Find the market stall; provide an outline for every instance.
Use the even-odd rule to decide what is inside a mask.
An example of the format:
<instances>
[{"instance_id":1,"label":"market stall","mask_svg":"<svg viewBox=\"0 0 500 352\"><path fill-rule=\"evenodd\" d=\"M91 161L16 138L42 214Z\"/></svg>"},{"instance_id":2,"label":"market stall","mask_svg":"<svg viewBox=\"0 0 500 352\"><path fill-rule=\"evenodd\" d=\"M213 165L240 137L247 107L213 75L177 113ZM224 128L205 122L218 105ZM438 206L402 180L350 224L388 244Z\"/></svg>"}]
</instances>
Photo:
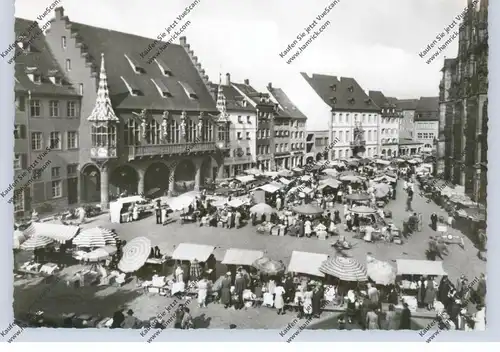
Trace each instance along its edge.
<instances>
[{"instance_id":1,"label":"market stall","mask_svg":"<svg viewBox=\"0 0 500 352\"><path fill-rule=\"evenodd\" d=\"M148 205L151 203L141 196L137 195L133 196L119 198L115 201L109 203L109 209L110 219L112 223L123 223L129 221L129 211L130 207L138 206L139 210L139 215L148 210L152 210L152 206Z\"/></svg>"},{"instance_id":2,"label":"market stall","mask_svg":"<svg viewBox=\"0 0 500 352\"><path fill-rule=\"evenodd\" d=\"M86 229L82 231L73 239L73 243L76 247L85 248L95 248L104 247L109 245L116 246L119 239L117 234L113 230L101 227L93 227L95 228Z\"/></svg>"},{"instance_id":3,"label":"market stall","mask_svg":"<svg viewBox=\"0 0 500 352\"><path fill-rule=\"evenodd\" d=\"M203 245L190 243L180 243L175 249L171 257L173 260L186 261L192 261L195 259L201 262L206 262L207 260L212 254L216 246L207 245Z\"/></svg>"},{"instance_id":4,"label":"market stall","mask_svg":"<svg viewBox=\"0 0 500 352\"><path fill-rule=\"evenodd\" d=\"M285 272L285 265L280 261L273 260L267 257L262 257L252 262L252 266L258 270L263 274L272 275L279 275Z\"/></svg>"},{"instance_id":5,"label":"market stall","mask_svg":"<svg viewBox=\"0 0 500 352\"><path fill-rule=\"evenodd\" d=\"M288 272L297 273L320 277L325 277L325 274L319 270L320 266L328 259L328 255L324 254L305 252L297 251L293 251L291 257L287 270Z\"/></svg>"}]
</instances>

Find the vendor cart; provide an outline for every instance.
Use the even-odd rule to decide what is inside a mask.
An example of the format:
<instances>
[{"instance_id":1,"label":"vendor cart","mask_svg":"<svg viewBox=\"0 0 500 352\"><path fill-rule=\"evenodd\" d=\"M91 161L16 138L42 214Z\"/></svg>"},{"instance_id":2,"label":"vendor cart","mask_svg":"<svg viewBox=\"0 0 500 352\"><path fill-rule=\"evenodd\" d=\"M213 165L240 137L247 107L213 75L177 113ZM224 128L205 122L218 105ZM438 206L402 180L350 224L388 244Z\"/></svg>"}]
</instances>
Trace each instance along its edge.
<instances>
[{"instance_id":1,"label":"vendor cart","mask_svg":"<svg viewBox=\"0 0 500 352\"><path fill-rule=\"evenodd\" d=\"M188 213L184 213L180 215L181 222L182 224L192 222L196 222L198 218L199 212L200 211L193 211L195 212Z\"/></svg>"}]
</instances>

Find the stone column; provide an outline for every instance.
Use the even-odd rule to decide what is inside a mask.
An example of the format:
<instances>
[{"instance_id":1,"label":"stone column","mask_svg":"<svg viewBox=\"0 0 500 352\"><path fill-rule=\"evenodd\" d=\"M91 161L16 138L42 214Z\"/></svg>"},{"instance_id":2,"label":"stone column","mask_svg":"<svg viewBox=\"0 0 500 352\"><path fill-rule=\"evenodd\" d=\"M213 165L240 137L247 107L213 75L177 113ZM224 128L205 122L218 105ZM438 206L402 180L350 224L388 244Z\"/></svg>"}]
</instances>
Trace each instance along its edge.
<instances>
[{"instance_id":1,"label":"stone column","mask_svg":"<svg viewBox=\"0 0 500 352\"><path fill-rule=\"evenodd\" d=\"M109 167L107 164L103 164L100 168L100 197L101 209L103 210L108 210L109 200Z\"/></svg>"},{"instance_id":2,"label":"stone column","mask_svg":"<svg viewBox=\"0 0 500 352\"><path fill-rule=\"evenodd\" d=\"M199 191L200 190L201 176L201 171L202 163L196 163L195 166L196 170L195 175L195 180L194 189L195 191Z\"/></svg>"},{"instance_id":3,"label":"stone column","mask_svg":"<svg viewBox=\"0 0 500 352\"><path fill-rule=\"evenodd\" d=\"M144 196L145 188L145 170L140 168L137 170L138 176L138 188L137 186L138 193L139 195Z\"/></svg>"},{"instance_id":4,"label":"stone column","mask_svg":"<svg viewBox=\"0 0 500 352\"><path fill-rule=\"evenodd\" d=\"M222 162L219 166L218 164L218 168L217 177L218 179L222 179L224 175L223 176L224 170L224 165Z\"/></svg>"},{"instance_id":5,"label":"stone column","mask_svg":"<svg viewBox=\"0 0 500 352\"><path fill-rule=\"evenodd\" d=\"M174 192L175 180L175 174L177 163L175 162L170 166L169 185L167 196L172 196L173 192Z\"/></svg>"}]
</instances>

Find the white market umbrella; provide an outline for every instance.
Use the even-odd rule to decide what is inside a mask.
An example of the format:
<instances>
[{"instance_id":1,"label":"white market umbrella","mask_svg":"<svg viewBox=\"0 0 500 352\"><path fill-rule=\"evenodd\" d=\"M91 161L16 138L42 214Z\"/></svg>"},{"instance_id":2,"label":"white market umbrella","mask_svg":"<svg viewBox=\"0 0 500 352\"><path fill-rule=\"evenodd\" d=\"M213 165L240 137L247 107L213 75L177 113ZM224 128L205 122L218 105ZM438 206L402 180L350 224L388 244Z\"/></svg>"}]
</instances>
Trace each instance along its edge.
<instances>
[{"instance_id":1,"label":"white market umbrella","mask_svg":"<svg viewBox=\"0 0 500 352\"><path fill-rule=\"evenodd\" d=\"M55 241L51 239L43 236L36 236L31 238L30 238L20 245L20 248L23 250L32 251L36 249L43 248L53 243Z\"/></svg>"},{"instance_id":2,"label":"white market umbrella","mask_svg":"<svg viewBox=\"0 0 500 352\"><path fill-rule=\"evenodd\" d=\"M368 275L376 284L385 285L394 284L396 277L396 271L390 263L378 260L370 256L367 256L367 267L366 265Z\"/></svg>"},{"instance_id":3,"label":"white market umbrella","mask_svg":"<svg viewBox=\"0 0 500 352\"><path fill-rule=\"evenodd\" d=\"M112 230L101 227L95 227L88 229L84 230L77 235L73 240L73 244L77 246L77 247L94 248L104 247L109 245L116 246L118 238L117 234Z\"/></svg>"},{"instance_id":4,"label":"white market umbrella","mask_svg":"<svg viewBox=\"0 0 500 352\"><path fill-rule=\"evenodd\" d=\"M179 211L188 208L193 202L196 197L199 196L199 192L195 191L191 191L183 194L179 196L167 199L167 203L172 210L175 211Z\"/></svg>"},{"instance_id":5,"label":"white market umbrella","mask_svg":"<svg viewBox=\"0 0 500 352\"><path fill-rule=\"evenodd\" d=\"M100 261L106 259L117 252L117 248L114 246L104 246L106 247L98 248L88 253L86 253L82 255L82 259L86 261L95 262Z\"/></svg>"},{"instance_id":6,"label":"white market umbrella","mask_svg":"<svg viewBox=\"0 0 500 352\"><path fill-rule=\"evenodd\" d=\"M15 249L19 249L21 245L22 244L27 240L26 236L24 236L22 231L16 230L15 229L13 236L13 248Z\"/></svg>"},{"instance_id":7,"label":"white market umbrella","mask_svg":"<svg viewBox=\"0 0 500 352\"><path fill-rule=\"evenodd\" d=\"M255 213L258 215L267 214L271 214L275 212L273 208L267 204L263 203L260 203L255 205L250 208L250 213Z\"/></svg>"},{"instance_id":8,"label":"white market umbrella","mask_svg":"<svg viewBox=\"0 0 500 352\"><path fill-rule=\"evenodd\" d=\"M123 255L118 265L118 269L125 273L129 272L133 272L137 270L142 267L148 258L151 251L151 242L148 238L144 237L136 237L126 244L123 249Z\"/></svg>"}]
</instances>

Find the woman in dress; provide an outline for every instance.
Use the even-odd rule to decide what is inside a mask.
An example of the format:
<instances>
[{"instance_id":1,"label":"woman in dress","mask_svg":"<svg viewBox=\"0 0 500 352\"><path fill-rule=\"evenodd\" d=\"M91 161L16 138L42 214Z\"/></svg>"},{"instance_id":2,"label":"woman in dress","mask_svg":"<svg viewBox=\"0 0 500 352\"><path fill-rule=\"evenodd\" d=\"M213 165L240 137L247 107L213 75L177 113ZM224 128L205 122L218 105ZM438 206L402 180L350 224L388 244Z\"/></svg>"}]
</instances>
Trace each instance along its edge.
<instances>
[{"instance_id":1,"label":"woman in dress","mask_svg":"<svg viewBox=\"0 0 500 352\"><path fill-rule=\"evenodd\" d=\"M227 272L225 277L222 281L221 286L221 293L220 295L221 299L220 299L222 304L224 304L224 308L228 308L231 304L231 294L230 290L231 286L231 273Z\"/></svg>"},{"instance_id":2,"label":"woman in dress","mask_svg":"<svg viewBox=\"0 0 500 352\"><path fill-rule=\"evenodd\" d=\"M311 317L312 313L312 296L313 298L312 286L309 285L306 292L304 293L303 298L303 311L305 315L305 316L308 320Z\"/></svg>"},{"instance_id":3,"label":"woman in dress","mask_svg":"<svg viewBox=\"0 0 500 352\"><path fill-rule=\"evenodd\" d=\"M306 236L306 237L310 237L312 232L312 225L310 220L308 219L307 219L304 224L304 232Z\"/></svg>"},{"instance_id":4,"label":"woman in dress","mask_svg":"<svg viewBox=\"0 0 500 352\"><path fill-rule=\"evenodd\" d=\"M176 282L183 282L184 271L180 265L178 265L175 271L175 274Z\"/></svg>"},{"instance_id":5,"label":"woman in dress","mask_svg":"<svg viewBox=\"0 0 500 352\"><path fill-rule=\"evenodd\" d=\"M389 330L397 330L398 328L398 323L396 317L395 306L392 304L389 305L389 310L387 311L385 319L386 325L386 329Z\"/></svg>"},{"instance_id":6,"label":"woman in dress","mask_svg":"<svg viewBox=\"0 0 500 352\"><path fill-rule=\"evenodd\" d=\"M436 298L436 290L434 286L434 283L431 277L428 277L427 282L427 284L425 289L424 302L426 305L428 310L432 310L434 306L434 301Z\"/></svg>"},{"instance_id":7,"label":"woman in dress","mask_svg":"<svg viewBox=\"0 0 500 352\"><path fill-rule=\"evenodd\" d=\"M284 309L284 300L283 296L285 292L285 291L284 287L280 285L275 288L274 291L275 296L274 299L274 305L277 310L277 314L279 315L281 314L285 314Z\"/></svg>"},{"instance_id":8,"label":"woman in dress","mask_svg":"<svg viewBox=\"0 0 500 352\"><path fill-rule=\"evenodd\" d=\"M367 312L366 317L366 328L369 330L375 330L379 329L379 325L378 320L379 318L377 314L373 308L372 308Z\"/></svg>"},{"instance_id":9,"label":"woman in dress","mask_svg":"<svg viewBox=\"0 0 500 352\"><path fill-rule=\"evenodd\" d=\"M139 209L137 205L135 204L133 208L133 220L136 221L139 219Z\"/></svg>"},{"instance_id":10,"label":"woman in dress","mask_svg":"<svg viewBox=\"0 0 500 352\"><path fill-rule=\"evenodd\" d=\"M202 278L198 283L198 304L200 308L202 308L206 307L206 300L208 288L208 281L204 278Z\"/></svg>"}]
</instances>

